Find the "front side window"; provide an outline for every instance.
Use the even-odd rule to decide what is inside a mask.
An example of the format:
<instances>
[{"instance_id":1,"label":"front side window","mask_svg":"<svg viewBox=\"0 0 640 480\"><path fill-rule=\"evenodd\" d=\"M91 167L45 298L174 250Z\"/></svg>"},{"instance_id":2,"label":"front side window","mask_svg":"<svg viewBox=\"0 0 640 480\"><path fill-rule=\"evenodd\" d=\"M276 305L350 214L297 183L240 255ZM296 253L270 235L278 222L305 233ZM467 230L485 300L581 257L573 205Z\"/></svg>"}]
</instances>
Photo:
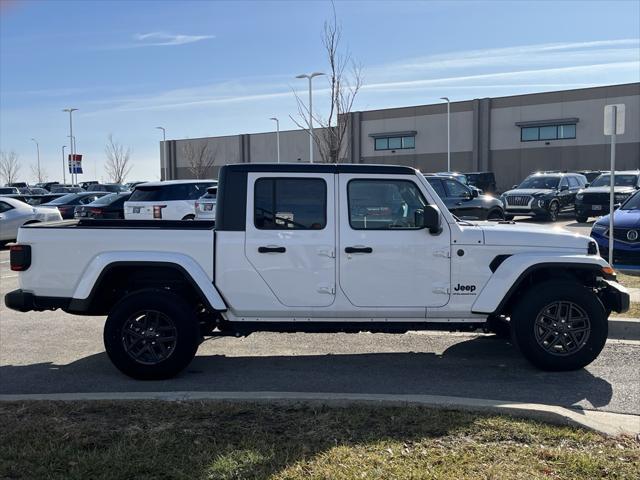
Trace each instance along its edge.
<instances>
[{"instance_id":1,"label":"front side window","mask_svg":"<svg viewBox=\"0 0 640 480\"><path fill-rule=\"evenodd\" d=\"M468 189L458 181L450 179L446 179L444 182L449 195L449 197L456 197L465 198L470 196L470 193Z\"/></svg>"},{"instance_id":2,"label":"front side window","mask_svg":"<svg viewBox=\"0 0 640 480\"><path fill-rule=\"evenodd\" d=\"M272 230L320 230L325 228L327 220L326 208L327 198L327 189L326 182L322 179L298 178L260 178L255 182L254 193L254 223L257 229Z\"/></svg>"},{"instance_id":3,"label":"front side window","mask_svg":"<svg viewBox=\"0 0 640 480\"><path fill-rule=\"evenodd\" d=\"M435 179L429 178L428 181L440 198L446 198L446 193L440 179Z\"/></svg>"},{"instance_id":4,"label":"front side window","mask_svg":"<svg viewBox=\"0 0 640 480\"><path fill-rule=\"evenodd\" d=\"M413 229L420 228L417 220L427 203L419 189L413 182L406 180L351 180L347 186L348 194L349 222L352 229L359 230L374 230Z\"/></svg>"}]
</instances>

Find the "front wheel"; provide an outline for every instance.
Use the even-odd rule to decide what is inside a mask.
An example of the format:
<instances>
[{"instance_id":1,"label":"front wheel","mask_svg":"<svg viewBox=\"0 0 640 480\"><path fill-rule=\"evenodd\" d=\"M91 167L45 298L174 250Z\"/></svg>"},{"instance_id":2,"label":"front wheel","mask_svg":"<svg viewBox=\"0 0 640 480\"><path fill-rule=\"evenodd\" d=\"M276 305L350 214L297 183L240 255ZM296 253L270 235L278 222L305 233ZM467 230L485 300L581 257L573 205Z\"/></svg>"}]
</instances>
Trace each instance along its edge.
<instances>
[{"instance_id":1,"label":"front wheel","mask_svg":"<svg viewBox=\"0 0 640 480\"><path fill-rule=\"evenodd\" d=\"M189 365L196 353L200 339L199 328L195 312L183 298L166 290L154 289L145 289L126 296L110 312L104 327L104 342L107 354L117 368L128 376L138 379L165 379L173 377Z\"/></svg>"},{"instance_id":2,"label":"front wheel","mask_svg":"<svg viewBox=\"0 0 640 480\"><path fill-rule=\"evenodd\" d=\"M505 219L505 217L504 213L501 209L497 208L489 212L487 216L487 220L500 221Z\"/></svg>"},{"instance_id":3,"label":"front wheel","mask_svg":"<svg viewBox=\"0 0 640 480\"><path fill-rule=\"evenodd\" d=\"M559 205L556 201L552 201L549 206L548 208L547 215L547 219L552 222L553 222L557 221L559 212Z\"/></svg>"},{"instance_id":4,"label":"front wheel","mask_svg":"<svg viewBox=\"0 0 640 480\"><path fill-rule=\"evenodd\" d=\"M556 280L536 285L523 295L515 307L511 319L511 331L513 341L529 361L540 369L551 371L563 371L580 369L591 363L597 357L604 347L608 333L607 315L604 307L595 294L577 282Z\"/></svg>"}]
</instances>

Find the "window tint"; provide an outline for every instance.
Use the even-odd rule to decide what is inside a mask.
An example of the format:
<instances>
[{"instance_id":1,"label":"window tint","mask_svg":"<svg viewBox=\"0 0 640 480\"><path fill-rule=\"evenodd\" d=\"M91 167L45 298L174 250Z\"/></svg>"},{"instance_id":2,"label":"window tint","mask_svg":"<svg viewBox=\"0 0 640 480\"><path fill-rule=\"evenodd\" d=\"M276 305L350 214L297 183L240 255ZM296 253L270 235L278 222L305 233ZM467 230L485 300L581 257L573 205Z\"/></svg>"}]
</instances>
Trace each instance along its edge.
<instances>
[{"instance_id":1,"label":"window tint","mask_svg":"<svg viewBox=\"0 0 640 480\"><path fill-rule=\"evenodd\" d=\"M429 184L432 186L440 198L444 198L446 197L446 193L440 179L428 179Z\"/></svg>"},{"instance_id":2,"label":"window tint","mask_svg":"<svg viewBox=\"0 0 640 480\"><path fill-rule=\"evenodd\" d=\"M199 198L206 192L206 188L213 184L207 183L181 183L147 187L143 186L136 187L130 198L130 201L164 201L187 200L193 200Z\"/></svg>"},{"instance_id":3,"label":"window tint","mask_svg":"<svg viewBox=\"0 0 640 480\"><path fill-rule=\"evenodd\" d=\"M349 222L353 229L387 230L392 229L416 229L416 214L423 211L427 203L417 186L413 182L406 180L351 180L348 185Z\"/></svg>"},{"instance_id":4,"label":"window tint","mask_svg":"<svg viewBox=\"0 0 640 480\"><path fill-rule=\"evenodd\" d=\"M305 230L309 229L318 230L325 228L326 224L326 206L327 190L326 183L323 179L295 178L260 178L255 182L254 193L254 223L257 229L276 230Z\"/></svg>"},{"instance_id":5,"label":"window tint","mask_svg":"<svg viewBox=\"0 0 640 480\"><path fill-rule=\"evenodd\" d=\"M449 197L469 197L469 190L463 185L459 182L455 180L449 179L444 180L444 181Z\"/></svg>"},{"instance_id":6,"label":"window tint","mask_svg":"<svg viewBox=\"0 0 640 480\"><path fill-rule=\"evenodd\" d=\"M5 202L0 202L0 213L4 213L14 208L9 204Z\"/></svg>"},{"instance_id":7,"label":"window tint","mask_svg":"<svg viewBox=\"0 0 640 480\"><path fill-rule=\"evenodd\" d=\"M579 188L581 185L577 178L575 177L568 177L568 180L570 188Z\"/></svg>"},{"instance_id":8,"label":"window tint","mask_svg":"<svg viewBox=\"0 0 640 480\"><path fill-rule=\"evenodd\" d=\"M568 181L566 177L563 177L560 182L560 187L568 187Z\"/></svg>"}]
</instances>

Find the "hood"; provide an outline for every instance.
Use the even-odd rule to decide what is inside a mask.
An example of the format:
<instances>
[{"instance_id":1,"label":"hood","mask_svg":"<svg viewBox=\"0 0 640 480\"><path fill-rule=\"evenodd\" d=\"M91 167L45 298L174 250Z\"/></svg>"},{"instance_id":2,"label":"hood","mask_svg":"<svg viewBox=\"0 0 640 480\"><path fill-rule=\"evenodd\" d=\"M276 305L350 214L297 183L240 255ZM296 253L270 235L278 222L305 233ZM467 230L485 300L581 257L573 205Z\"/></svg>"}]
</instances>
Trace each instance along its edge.
<instances>
[{"instance_id":1,"label":"hood","mask_svg":"<svg viewBox=\"0 0 640 480\"><path fill-rule=\"evenodd\" d=\"M553 194L557 191L554 189L515 189L507 191L503 195L529 195L533 196L538 195L544 195Z\"/></svg>"},{"instance_id":2,"label":"hood","mask_svg":"<svg viewBox=\"0 0 640 480\"><path fill-rule=\"evenodd\" d=\"M478 222L478 225L483 229L486 245L544 247L575 250L586 254L589 242L592 241L590 237L571 232L559 227L552 227L541 225L488 222Z\"/></svg>"},{"instance_id":3,"label":"hood","mask_svg":"<svg viewBox=\"0 0 640 480\"><path fill-rule=\"evenodd\" d=\"M586 194L595 193L610 193L610 186L604 186L602 187L589 187L580 191L580 193ZM624 193L631 192L635 191L634 187L624 186L614 186L614 193Z\"/></svg>"},{"instance_id":4,"label":"hood","mask_svg":"<svg viewBox=\"0 0 640 480\"><path fill-rule=\"evenodd\" d=\"M614 228L640 228L640 210L619 210L614 211ZM602 217L595 223L599 225L609 225L609 215L607 215Z\"/></svg>"}]
</instances>

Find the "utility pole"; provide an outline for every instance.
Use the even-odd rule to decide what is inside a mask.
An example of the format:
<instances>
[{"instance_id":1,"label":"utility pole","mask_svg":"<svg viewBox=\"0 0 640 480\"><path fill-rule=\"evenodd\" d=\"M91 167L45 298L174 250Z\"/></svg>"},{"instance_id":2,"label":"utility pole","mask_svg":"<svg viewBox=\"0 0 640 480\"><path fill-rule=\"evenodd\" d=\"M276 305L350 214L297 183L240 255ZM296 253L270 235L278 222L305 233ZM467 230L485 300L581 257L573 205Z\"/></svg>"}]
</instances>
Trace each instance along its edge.
<instances>
[{"instance_id":1,"label":"utility pole","mask_svg":"<svg viewBox=\"0 0 640 480\"><path fill-rule=\"evenodd\" d=\"M37 150L37 167L38 183L42 182L41 176L41 172L40 159L39 145L38 141L34 138L31 138L32 141L35 142Z\"/></svg>"},{"instance_id":2,"label":"utility pole","mask_svg":"<svg viewBox=\"0 0 640 480\"><path fill-rule=\"evenodd\" d=\"M270 120L276 121L277 133L276 137L277 141L277 163L280 163L280 137L279 122L278 118L274 117L271 117Z\"/></svg>"},{"instance_id":3,"label":"utility pole","mask_svg":"<svg viewBox=\"0 0 640 480\"><path fill-rule=\"evenodd\" d=\"M62 148L62 163L63 181L63 185L67 184L66 183L66 168L65 155L65 151L66 145L63 145Z\"/></svg>"},{"instance_id":4,"label":"utility pole","mask_svg":"<svg viewBox=\"0 0 640 480\"><path fill-rule=\"evenodd\" d=\"M447 103L447 172L451 172L450 151L450 101L448 97L441 97L441 99L446 101Z\"/></svg>"},{"instance_id":5,"label":"utility pole","mask_svg":"<svg viewBox=\"0 0 640 480\"><path fill-rule=\"evenodd\" d=\"M313 126L312 93L312 79L317 76L322 76L327 74L319 72L315 72L310 74L300 74L295 77L299 79L307 78L309 86L309 139L310 159L310 163L313 163L313 151L314 145Z\"/></svg>"}]
</instances>

